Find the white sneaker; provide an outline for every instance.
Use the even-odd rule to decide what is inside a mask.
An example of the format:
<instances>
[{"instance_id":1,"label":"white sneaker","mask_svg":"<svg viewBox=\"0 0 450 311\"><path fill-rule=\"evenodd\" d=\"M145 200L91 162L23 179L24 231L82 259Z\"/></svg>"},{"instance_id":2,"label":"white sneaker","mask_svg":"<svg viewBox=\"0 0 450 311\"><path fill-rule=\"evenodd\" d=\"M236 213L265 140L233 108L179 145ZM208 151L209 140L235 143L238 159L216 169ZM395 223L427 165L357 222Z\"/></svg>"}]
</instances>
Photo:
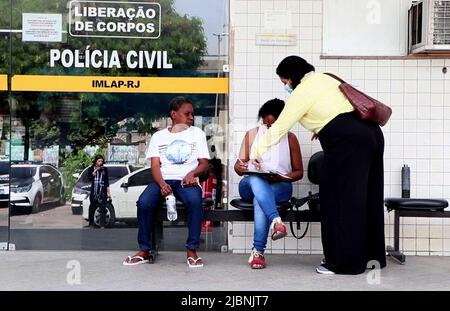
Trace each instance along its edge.
<instances>
[{"instance_id":1,"label":"white sneaker","mask_svg":"<svg viewBox=\"0 0 450 311\"><path fill-rule=\"evenodd\" d=\"M316 268L316 272L320 274L334 275L336 273L326 268L325 266L321 265L317 267Z\"/></svg>"}]
</instances>

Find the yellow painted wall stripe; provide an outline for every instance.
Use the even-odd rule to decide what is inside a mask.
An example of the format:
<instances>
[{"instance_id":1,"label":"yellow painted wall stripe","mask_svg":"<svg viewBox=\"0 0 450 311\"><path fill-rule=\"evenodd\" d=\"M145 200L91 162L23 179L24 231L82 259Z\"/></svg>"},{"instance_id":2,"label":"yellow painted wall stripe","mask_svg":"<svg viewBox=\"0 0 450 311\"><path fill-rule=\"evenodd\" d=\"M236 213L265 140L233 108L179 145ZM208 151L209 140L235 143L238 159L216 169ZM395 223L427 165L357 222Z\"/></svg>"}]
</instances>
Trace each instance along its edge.
<instances>
[{"instance_id":1,"label":"yellow painted wall stripe","mask_svg":"<svg viewBox=\"0 0 450 311\"><path fill-rule=\"evenodd\" d=\"M8 88L7 75L0 75L0 91L6 91Z\"/></svg>"},{"instance_id":2,"label":"yellow painted wall stripe","mask_svg":"<svg viewBox=\"0 0 450 311\"><path fill-rule=\"evenodd\" d=\"M60 92L87 92L130 93L173 93L228 94L228 78L213 78L171 77L115 77L93 76L60 76L38 75L14 75L12 81L12 91Z\"/></svg>"}]
</instances>

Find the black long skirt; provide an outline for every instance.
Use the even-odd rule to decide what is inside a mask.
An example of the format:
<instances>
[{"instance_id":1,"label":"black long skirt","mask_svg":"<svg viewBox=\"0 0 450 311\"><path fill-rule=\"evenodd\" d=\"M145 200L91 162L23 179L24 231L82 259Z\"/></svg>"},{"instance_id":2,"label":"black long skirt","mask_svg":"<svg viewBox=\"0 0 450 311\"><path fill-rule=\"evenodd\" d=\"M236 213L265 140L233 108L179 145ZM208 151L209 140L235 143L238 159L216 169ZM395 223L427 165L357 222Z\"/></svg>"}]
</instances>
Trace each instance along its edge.
<instances>
[{"instance_id":1,"label":"black long skirt","mask_svg":"<svg viewBox=\"0 0 450 311\"><path fill-rule=\"evenodd\" d=\"M325 267L339 274L358 274L364 272L368 262L373 263L380 268L385 267L386 261L384 231L384 210L383 206L384 196L384 170L383 165L384 139L382 131L377 124L359 119L354 112L340 114L328 123L319 133L319 138L324 154L324 162L321 170L320 183L320 201L322 244L326 262Z\"/></svg>"}]
</instances>

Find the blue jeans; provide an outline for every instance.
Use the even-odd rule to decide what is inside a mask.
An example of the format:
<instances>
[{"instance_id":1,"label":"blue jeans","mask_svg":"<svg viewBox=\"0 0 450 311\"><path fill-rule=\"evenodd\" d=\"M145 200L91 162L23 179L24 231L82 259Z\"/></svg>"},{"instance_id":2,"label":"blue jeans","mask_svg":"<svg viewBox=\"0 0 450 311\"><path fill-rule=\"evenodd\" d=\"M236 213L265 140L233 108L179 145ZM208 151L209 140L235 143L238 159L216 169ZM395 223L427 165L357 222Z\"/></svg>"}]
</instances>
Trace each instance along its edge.
<instances>
[{"instance_id":1,"label":"blue jeans","mask_svg":"<svg viewBox=\"0 0 450 311\"><path fill-rule=\"evenodd\" d=\"M182 202L187 210L188 236L185 247L193 250L198 249L201 231L201 224L204 214L202 203L202 191L199 186L185 187L181 187L181 180L165 180L166 183L170 185L176 198ZM153 224L154 208L158 208L162 201L162 195L158 184L151 182L146 188L140 196L137 202L138 232L138 242L140 250L147 251L152 250L151 239Z\"/></svg>"},{"instance_id":2,"label":"blue jeans","mask_svg":"<svg viewBox=\"0 0 450 311\"><path fill-rule=\"evenodd\" d=\"M256 176L246 176L239 182L239 191L241 198L247 201L253 201L254 209L254 237L253 248L262 253L264 253L266 246L269 228L274 218L279 217L279 214L276 207L276 203L288 201L292 196L292 184L288 182L269 183L263 178Z\"/></svg>"}]
</instances>

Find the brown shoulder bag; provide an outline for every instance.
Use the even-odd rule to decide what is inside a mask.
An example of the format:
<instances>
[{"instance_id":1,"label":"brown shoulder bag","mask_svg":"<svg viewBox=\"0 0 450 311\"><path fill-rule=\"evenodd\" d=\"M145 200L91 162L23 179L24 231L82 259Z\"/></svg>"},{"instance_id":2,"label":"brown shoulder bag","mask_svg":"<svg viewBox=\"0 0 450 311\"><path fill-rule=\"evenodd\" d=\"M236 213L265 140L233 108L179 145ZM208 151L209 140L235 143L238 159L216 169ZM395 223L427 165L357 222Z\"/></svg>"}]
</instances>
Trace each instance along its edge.
<instances>
[{"instance_id":1,"label":"brown shoulder bag","mask_svg":"<svg viewBox=\"0 0 450 311\"><path fill-rule=\"evenodd\" d=\"M375 122L379 124L380 126L384 126L388 121L392 113L392 109L386 105L362 92L358 90L351 85L335 75L330 73L324 73L332 77L340 82L339 88L344 94L355 109L361 119Z\"/></svg>"}]
</instances>

